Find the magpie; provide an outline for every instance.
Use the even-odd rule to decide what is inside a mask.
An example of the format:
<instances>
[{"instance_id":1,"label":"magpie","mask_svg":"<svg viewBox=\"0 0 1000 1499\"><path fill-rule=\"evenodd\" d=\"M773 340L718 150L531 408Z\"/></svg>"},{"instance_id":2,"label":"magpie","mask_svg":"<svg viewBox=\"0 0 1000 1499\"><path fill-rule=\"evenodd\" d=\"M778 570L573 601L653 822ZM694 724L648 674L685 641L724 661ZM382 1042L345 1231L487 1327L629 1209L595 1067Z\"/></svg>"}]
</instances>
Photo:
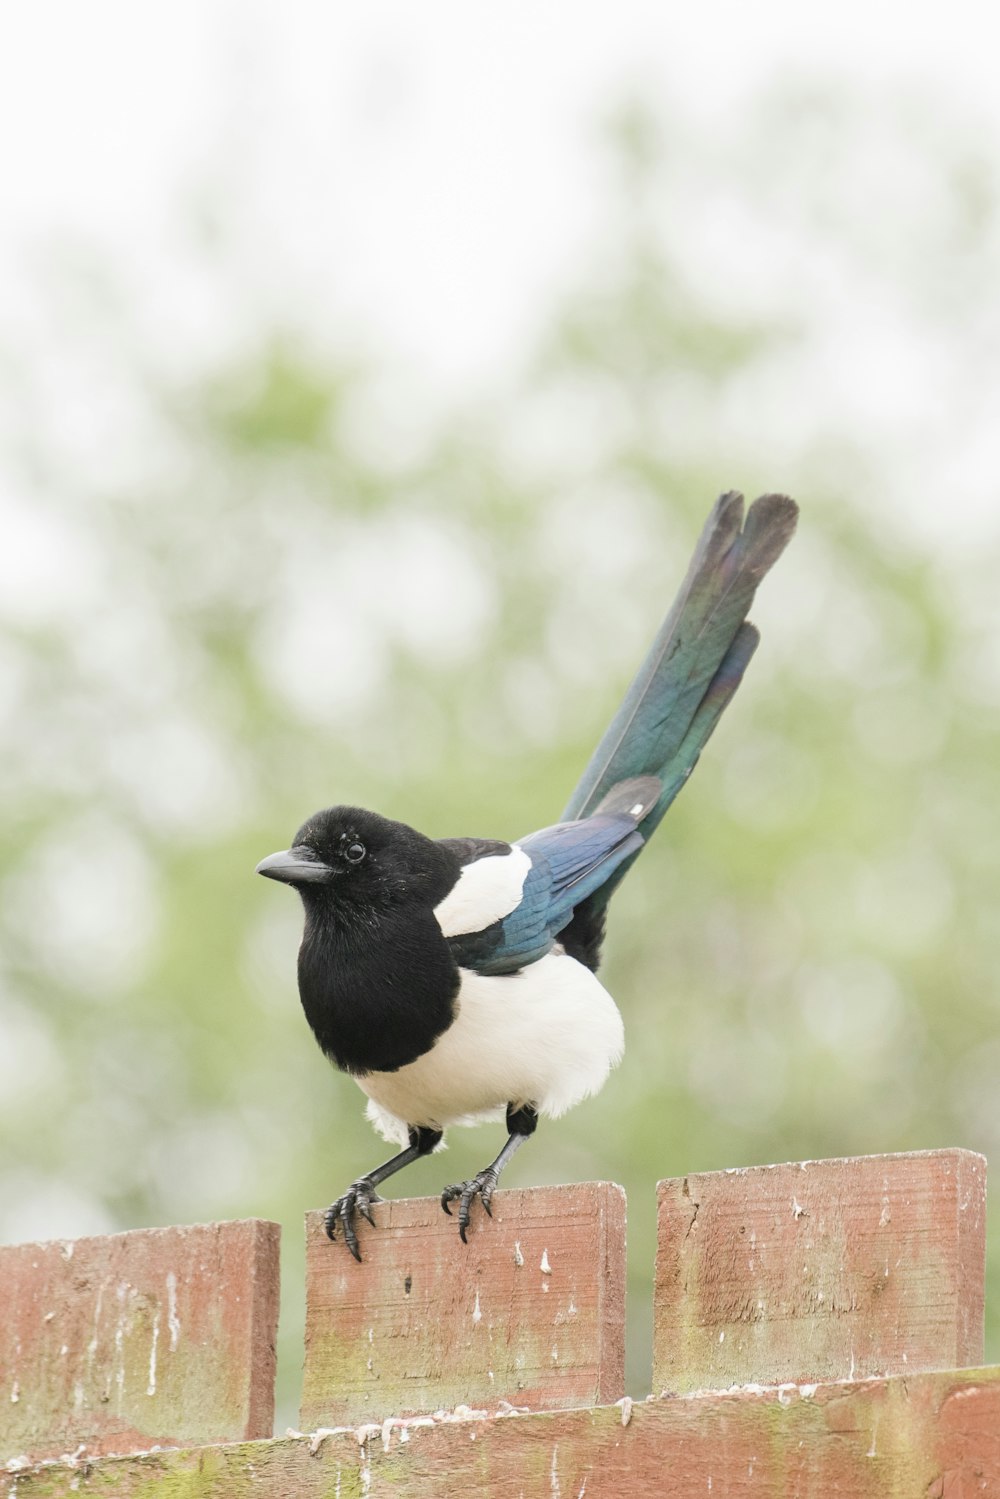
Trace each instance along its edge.
<instances>
[{"instance_id":1,"label":"magpie","mask_svg":"<svg viewBox=\"0 0 1000 1499\"><path fill-rule=\"evenodd\" d=\"M372 1206L383 1181L441 1145L447 1127L505 1118L508 1138L496 1158L473 1178L444 1188L440 1202L448 1214L456 1201L459 1232L465 1243L475 1198L487 1213L502 1170L544 1116L557 1117L600 1088L624 1052L624 1023L597 975L609 899L684 784L743 675L760 637L746 617L758 584L786 546L796 525L797 505L785 495L765 494L744 511L742 494L722 494L708 517L679 594L558 822L513 842L475 837L432 839L405 824L358 807L339 805L315 813L299 829L290 848L262 859L256 872L295 887L304 903L305 925L298 960L298 986L305 1015L324 1054L368 1095L367 1116L381 1136L403 1148L353 1183L327 1210L324 1224L331 1241L340 1233L359 1262L359 1217L374 1225Z\"/></svg>"}]
</instances>

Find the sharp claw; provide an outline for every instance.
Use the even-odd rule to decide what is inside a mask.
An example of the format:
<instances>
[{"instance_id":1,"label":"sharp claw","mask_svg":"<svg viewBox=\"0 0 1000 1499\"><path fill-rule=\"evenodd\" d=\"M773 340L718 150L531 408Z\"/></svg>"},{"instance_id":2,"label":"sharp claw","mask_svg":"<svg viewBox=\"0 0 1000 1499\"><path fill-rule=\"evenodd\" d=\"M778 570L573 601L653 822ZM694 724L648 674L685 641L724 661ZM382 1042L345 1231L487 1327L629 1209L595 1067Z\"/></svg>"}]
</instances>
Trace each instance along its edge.
<instances>
[{"instance_id":1,"label":"sharp claw","mask_svg":"<svg viewBox=\"0 0 1000 1499\"><path fill-rule=\"evenodd\" d=\"M467 1233L471 1225L471 1215L472 1205L476 1197L480 1198L487 1215L492 1218L491 1200L496 1186L496 1180L491 1170L487 1169L465 1182L446 1187L441 1196L441 1204L444 1211L451 1217L450 1202L459 1199L458 1224L460 1237L463 1243L468 1243Z\"/></svg>"},{"instance_id":2,"label":"sharp claw","mask_svg":"<svg viewBox=\"0 0 1000 1499\"><path fill-rule=\"evenodd\" d=\"M459 1219L460 1233L463 1243L467 1243L467 1231L471 1223L471 1205L476 1189L476 1181L467 1183L461 1197Z\"/></svg>"},{"instance_id":3,"label":"sharp claw","mask_svg":"<svg viewBox=\"0 0 1000 1499\"><path fill-rule=\"evenodd\" d=\"M372 1211L372 1204L381 1200L367 1179L361 1179L351 1186L346 1193L328 1208L324 1217L324 1225L327 1236L332 1242L337 1240L338 1225L342 1227L345 1242L353 1257L360 1263L362 1259L355 1227L355 1215L359 1214L373 1227L377 1227Z\"/></svg>"},{"instance_id":4,"label":"sharp claw","mask_svg":"<svg viewBox=\"0 0 1000 1499\"><path fill-rule=\"evenodd\" d=\"M341 1210L340 1216L343 1223L345 1240L350 1251L354 1258L360 1263L361 1259L357 1238L352 1219L353 1209L356 1204L351 1202L350 1198L347 1198Z\"/></svg>"}]
</instances>

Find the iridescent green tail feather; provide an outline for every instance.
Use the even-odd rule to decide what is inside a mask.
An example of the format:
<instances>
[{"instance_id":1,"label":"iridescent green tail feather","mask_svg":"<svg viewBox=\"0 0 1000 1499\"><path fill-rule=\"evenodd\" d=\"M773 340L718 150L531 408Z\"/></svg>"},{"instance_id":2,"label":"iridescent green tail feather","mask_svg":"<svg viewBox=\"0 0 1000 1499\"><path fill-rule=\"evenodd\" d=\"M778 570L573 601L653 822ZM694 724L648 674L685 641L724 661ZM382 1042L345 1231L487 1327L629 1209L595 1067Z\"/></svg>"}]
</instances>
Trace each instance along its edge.
<instances>
[{"instance_id":1,"label":"iridescent green tail feather","mask_svg":"<svg viewBox=\"0 0 1000 1499\"><path fill-rule=\"evenodd\" d=\"M561 818L566 821L589 816L617 783L638 776L657 776L663 789L655 809L643 820L640 831L647 840L687 779L721 715L736 690L759 640L758 631L745 620L759 583L783 551L793 533L798 513L796 503L784 495L768 494L756 499L744 516L743 495L731 491L718 499L705 525L681 589L620 708L598 746ZM603 906L629 865L623 865L592 900Z\"/></svg>"}]
</instances>

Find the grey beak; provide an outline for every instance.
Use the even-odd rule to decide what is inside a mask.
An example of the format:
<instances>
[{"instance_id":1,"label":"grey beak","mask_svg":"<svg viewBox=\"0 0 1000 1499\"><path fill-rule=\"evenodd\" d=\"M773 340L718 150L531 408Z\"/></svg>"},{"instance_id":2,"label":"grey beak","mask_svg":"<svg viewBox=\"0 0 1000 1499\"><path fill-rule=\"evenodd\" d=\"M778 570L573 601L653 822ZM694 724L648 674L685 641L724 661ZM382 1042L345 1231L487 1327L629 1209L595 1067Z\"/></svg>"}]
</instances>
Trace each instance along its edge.
<instances>
[{"instance_id":1,"label":"grey beak","mask_svg":"<svg viewBox=\"0 0 1000 1499\"><path fill-rule=\"evenodd\" d=\"M308 848L300 845L267 856L256 867L256 872L266 877L290 884L325 882L336 872Z\"/></svg>"}]
</instances>

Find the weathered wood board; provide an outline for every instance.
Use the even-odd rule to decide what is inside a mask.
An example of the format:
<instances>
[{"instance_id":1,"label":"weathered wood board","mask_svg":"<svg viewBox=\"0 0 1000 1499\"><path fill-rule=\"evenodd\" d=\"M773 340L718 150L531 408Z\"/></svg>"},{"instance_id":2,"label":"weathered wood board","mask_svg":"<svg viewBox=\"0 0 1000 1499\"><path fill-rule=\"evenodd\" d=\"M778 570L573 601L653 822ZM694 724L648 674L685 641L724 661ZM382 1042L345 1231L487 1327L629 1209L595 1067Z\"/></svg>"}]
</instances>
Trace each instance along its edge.
<instances>
[{"instance_id":1,"label":"weathered wood board","mask_svg":"<svg viewBox=\"0 0 1000 1499\"><path fill-rule=\"evenodd\" d=\"M457 1404L495 1406L500 1399L535 1410L612 1401L624 1393L625 1205L623 1189L611 1183L591 1184L499 1191L493 1199L491 1220L479 1211L465 1245L437 1198L387 1201L374 1207L378 1228L362 1224L362 1264L356 1264L341 1241L331 1243L324 1233L322 1213L311 1213L307 1220L305 1364L300 1422L305 1429L435 1410Z\"/></svg>"},{"instance_id":2,"label":"weathered wood board","mask_svg":"<svg viewBox=\"0 0 1000 1499\"><path fill-rule=\"evenodd\" d=\"M659 1183L658 1243L654 1297L654 1392L722 1389L749 1381L826 1380L974 1365L983 1358L986 1162L979 1154L952 1150L807 1162L694 1175Z\"/></svg>"},{"instance_id":3,"label":"weathered wood board","mask_svg":"<svg viewBox=\"0 0 1000 1499\"><path fill-rule=\"evenodd\" d=\"M1000 1495L1000 1367L848 1383L654 1399L635 1405L498 1417L419 1418L306 1437L61 1465L8 1474L7 1499L69 1499L77 1494L119 1499L279 1499L429 1499L467 1493L493 1499L716 1499L943 1499Z\"/></svg>"},{"instance_id":4,"label":"weathered wood board","mask_svg":"<svg viewBox=\"0 0 1000 1499\"><path fill-rule=\"evenodd\" d=\"M83 1443L89 1454L132 1451L163 1442L182 1446L272 1435L273 1430L275 1342L278 1308L279 1225L257 1219L0 1248L0 1462L29 1452L34 1458L70 1453Z\"/></svg>"}]
</instances>

